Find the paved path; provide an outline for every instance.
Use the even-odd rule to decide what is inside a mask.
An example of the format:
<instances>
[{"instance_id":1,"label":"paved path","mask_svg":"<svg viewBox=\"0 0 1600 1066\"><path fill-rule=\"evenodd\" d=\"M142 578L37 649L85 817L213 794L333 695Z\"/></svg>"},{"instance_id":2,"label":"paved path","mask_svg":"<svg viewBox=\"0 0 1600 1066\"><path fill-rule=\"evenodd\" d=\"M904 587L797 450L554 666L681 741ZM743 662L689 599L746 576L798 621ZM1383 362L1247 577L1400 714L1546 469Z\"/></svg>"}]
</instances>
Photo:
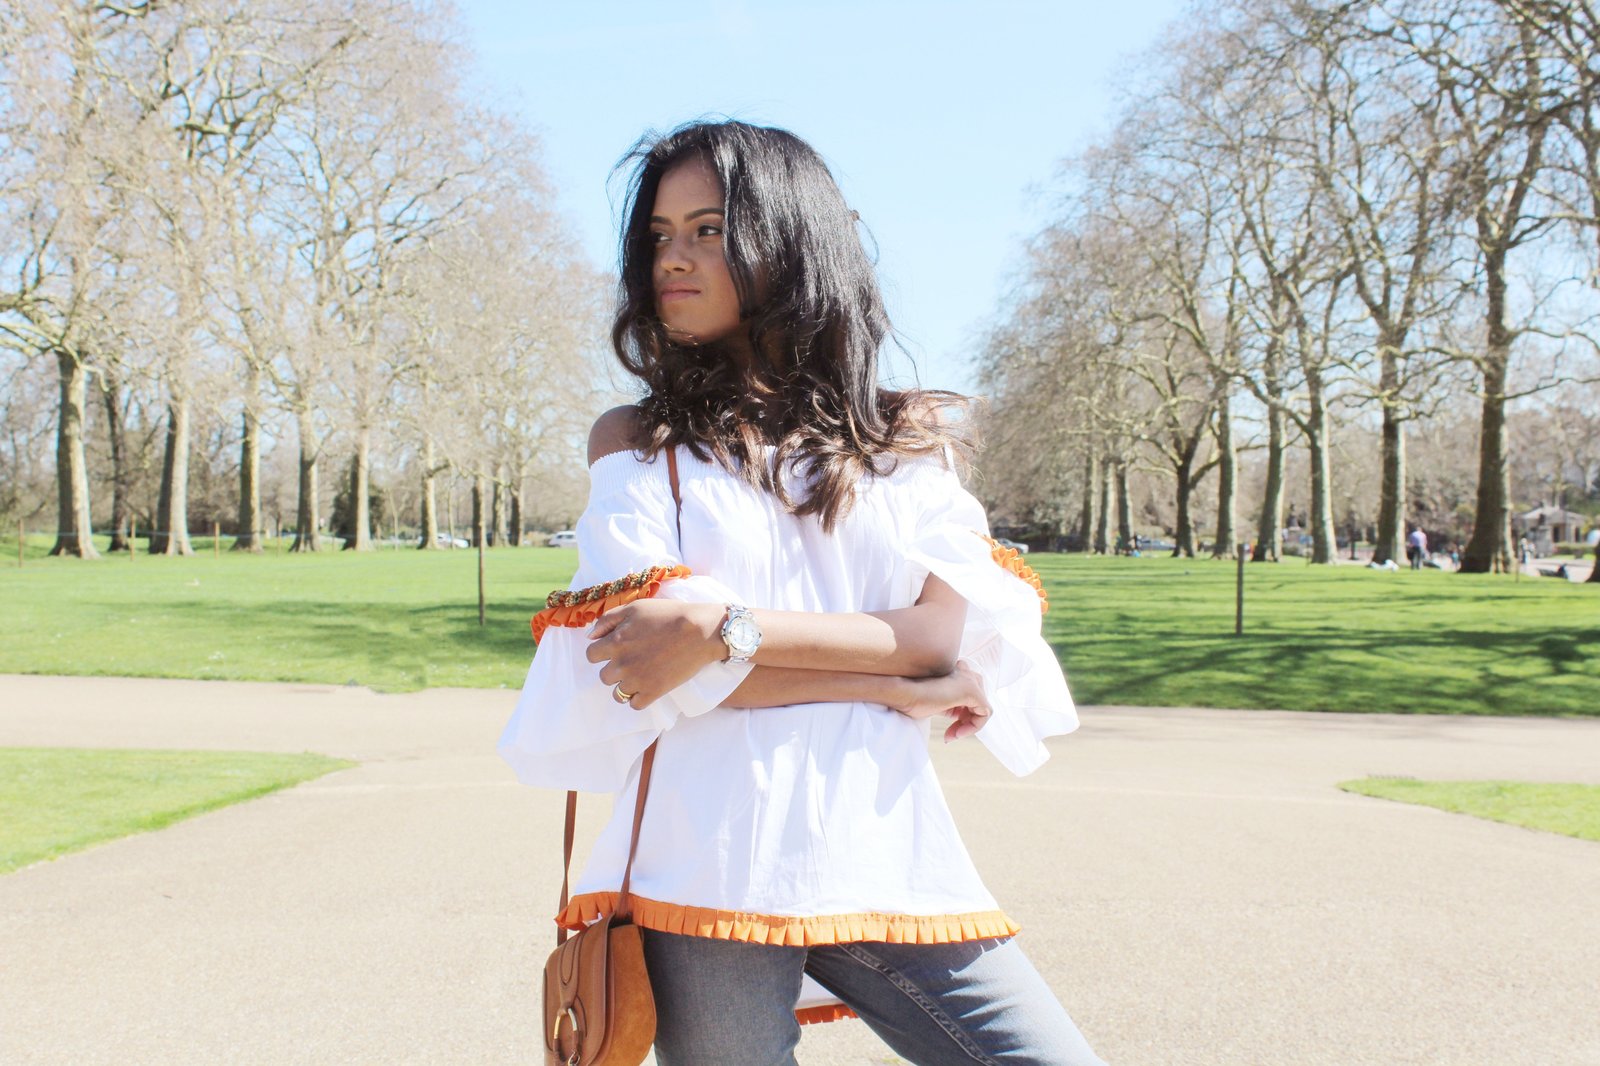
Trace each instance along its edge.
<instances>
[{"instance_id":1,"label":"paved path","mask_svg":"<svg viewBox=\"0 0 1600 1066\"><path fill-rule=\"evenodd\" d=\"M1022 941L1104 1057L1121 1066L1376 1064L1595 1066L1600 1049L1600 845L1342 793L1333 783L1369 774L1600 782L1600 722L1097 708L1033 778L1015 781L970 742L936 752L950 801L995 895L1025 927ZM534 980L550 937L543 916L557 894L558 796L516 786L491 749L513 700L509 692L439 690L397 697L323 686L0 677L0 744L316 751L359 759L362 765L281 793L0 877L0 1063L23 1064L534 1063ZM807 1029L800 1056L806 1066L897 1062L857 1021ZM591 828L604 803L587 804Z\"/></svg>"}]
</instances>

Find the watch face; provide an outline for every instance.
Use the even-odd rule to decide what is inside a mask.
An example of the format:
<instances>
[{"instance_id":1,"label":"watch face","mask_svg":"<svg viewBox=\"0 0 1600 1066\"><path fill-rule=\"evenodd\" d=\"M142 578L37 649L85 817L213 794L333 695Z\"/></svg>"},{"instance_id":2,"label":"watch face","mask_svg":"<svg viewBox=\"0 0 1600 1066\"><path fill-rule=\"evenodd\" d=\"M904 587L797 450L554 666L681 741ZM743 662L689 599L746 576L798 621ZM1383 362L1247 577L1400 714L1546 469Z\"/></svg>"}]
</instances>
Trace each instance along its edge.
<instances>
[{"instance_id":1,"label":"watch face","mask_svg":"<svg viewBox=\"0 0 1600 1066\"><path fill-rule=\"evenodd\" d=\"M737 617L730 622L725 633L727 643L734 652L741 655L747 655L754 652L759 646L762 633L754 621L747 617Z\"/></svg>"}]
</instances>

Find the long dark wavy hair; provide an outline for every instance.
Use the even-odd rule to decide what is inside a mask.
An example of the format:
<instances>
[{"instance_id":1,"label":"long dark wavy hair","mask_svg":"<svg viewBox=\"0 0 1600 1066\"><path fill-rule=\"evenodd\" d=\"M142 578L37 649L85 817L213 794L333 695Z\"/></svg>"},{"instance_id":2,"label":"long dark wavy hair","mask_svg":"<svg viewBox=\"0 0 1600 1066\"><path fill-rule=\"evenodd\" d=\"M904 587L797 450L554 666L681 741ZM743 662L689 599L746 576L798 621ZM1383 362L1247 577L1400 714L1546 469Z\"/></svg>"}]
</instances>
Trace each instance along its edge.
<instances>
[{"instance_id":1,"label":"long dark wavy hair","mask_svg":"<svg viewBox=\"0 0 1600 1066\"><path fill-rule=\"evenodd\" d=\"M779 497L788 511L816 516L830 531L851 505L855 484L865 475L890 473L899 459L950 449L964 463L970 452L964 396L941 390L890 390L879 387L877 358L891 331L873 267L858 234L858 222L822 159L807 143L785 130L728 121L693 123L641 139L617 167L633 166L621 238L619 302L611 337L620 362L648 390L639 407L640 448L648 459L667 447L686 444L694 454ZM655 312L650 218L661 179L675 164L697 157L710 164L724 194L724 250L754 358L738 359L721 343L674 343ZM805 499L794 500L776 470L803 472L810 487ZM766 463L765 445L775 445L775 461Z\"/></svg>"}]
</instances>

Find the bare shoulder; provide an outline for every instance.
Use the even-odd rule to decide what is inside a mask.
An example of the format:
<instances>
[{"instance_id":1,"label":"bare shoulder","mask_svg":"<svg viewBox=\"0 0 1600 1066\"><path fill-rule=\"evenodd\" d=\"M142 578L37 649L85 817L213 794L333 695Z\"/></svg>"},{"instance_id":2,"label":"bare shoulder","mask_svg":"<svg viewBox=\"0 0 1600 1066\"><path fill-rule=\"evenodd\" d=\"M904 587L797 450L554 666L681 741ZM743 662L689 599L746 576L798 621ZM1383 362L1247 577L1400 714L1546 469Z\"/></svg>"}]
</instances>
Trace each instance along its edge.
<instances>
[{"instance_id":1,"label":"bare shoulder","mask_svg":"<svg viewBox=\"0 0 1600 1066\"><path fill-rule=\"evenodd\" d=\"M642 445L638 408L632 404L613 408L602 414L593 425L588 440L588 461L591 465L599 459L618 452L635 449Z\"/></svg>"}]
</instances>

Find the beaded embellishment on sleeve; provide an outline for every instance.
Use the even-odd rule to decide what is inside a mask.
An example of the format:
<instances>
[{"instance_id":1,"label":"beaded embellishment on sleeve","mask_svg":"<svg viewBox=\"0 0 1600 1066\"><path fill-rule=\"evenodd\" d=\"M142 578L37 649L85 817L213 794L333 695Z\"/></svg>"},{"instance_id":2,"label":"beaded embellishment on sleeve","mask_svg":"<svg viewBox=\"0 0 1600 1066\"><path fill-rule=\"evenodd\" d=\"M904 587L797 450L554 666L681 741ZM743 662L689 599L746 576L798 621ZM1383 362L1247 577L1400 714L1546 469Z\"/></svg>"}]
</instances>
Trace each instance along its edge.
<instances>
[{"instance_id":1,"label":"beaded embellishment on sleeve","mask_svg":"<svg viewBox=\"0 0 1600 1066\"><path fill-rule=\"evenodd\" d=\"M653 597L666 580L690 576L690 568L680 565L650 567L614 580L575 590L555 590L548 595L546 608L535 615L530 624L536 645L546 630L553 626L576 628L590 624L608 610L639 599Z\"/></svg>"},{"instance_id":2,"label":"beaded embellishment on sleeve","mask_svg":"<svg viewBox=\"0 0 1600 1066\"><path fill-rule=\"evenodd\" d=\"M1047 612L1049 605L1048 596L1041 580L1035 571L1021 558L1021 554L1015 549L1004 547L991 537L979 534L991 547L991 557L999 565L1032 587L1039 597L1041 613Z\"/></svg>"}]
</instances>

